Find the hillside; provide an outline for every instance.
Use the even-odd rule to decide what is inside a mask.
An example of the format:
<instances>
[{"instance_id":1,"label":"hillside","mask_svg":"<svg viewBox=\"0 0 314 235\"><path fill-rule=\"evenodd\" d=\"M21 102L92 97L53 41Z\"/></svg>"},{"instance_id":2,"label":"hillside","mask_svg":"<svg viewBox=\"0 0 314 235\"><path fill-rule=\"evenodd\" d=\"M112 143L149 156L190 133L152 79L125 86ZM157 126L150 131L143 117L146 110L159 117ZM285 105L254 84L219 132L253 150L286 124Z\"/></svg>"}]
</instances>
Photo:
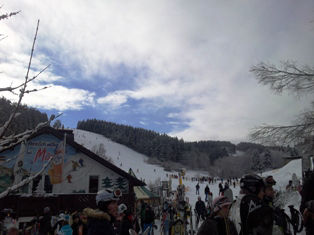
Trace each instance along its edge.
<instances>
[{"instance_id":1,"label":"hillside","mask_svg":"<svg viewBox=\"0 0 314 235\"><path fill-rule=\"evenodd\" d=\"M101 135L81 130L74 129L75 141L92 150L94 146L98 146L102 143L106 152L106 156L117 166L127 171L131 168L139 179L144 180L148 185L152 185L164 180L169 180L169 175L172 174L177 175L177 172L173 170L172 172L165 171L162 167L150 164L147 163L148 157L120 144L116 143ZM277 190L283 190L294 173L300 180L302 175L302 165L301 160L293 160L282 168L262 173L265 175L273 175L276 181L278 182L275 186ZM191 177L204 176L208 176L208 172L201 171L187 170L185 179L183 181L187 188L187 195L189 198L191 204L194 205L196 201L195 188L196 182L191 181ZM216 183L209 186L215 197L218 196L218 185L219 181ZM289 203L298 205L300 197L297 193ZM178 184L178 179L172 179L172 185L174 190ZM234 195L239 195L239 187L237 184L236 188L232 188ZM200 187L201 196L204 191L206 183L201 183Z\"/></svg>"},{"instance_id":2,"label":"hillside","mask_svg":"<svg viewBox=\"0 0 314 235\"><path fill-rule=\"evenodd\" d=\"M244 142L236 145L226 141L209 141L185 142L181 139L152 131L141 128L135 128L133 127L95 119L89 119L91 120L81 121L77 124L78 129L84 130L100 134L113 141L128 147L148 157L148 161L152 163L158 164L166 168L173 167L177 168L184 167L190 169L202 170L213 173L220 176L227 177L241 176L245 173L252 171L263 171L270 169L281 167L284 163L283 157L287 157L291 153L293 149L268 147L258 144ZM221 165L225 165L224 170L217 170ZM232 167L235 162L238 167ZM228 169L226 166L230 166Z\"/></svg>"}]
</instances>

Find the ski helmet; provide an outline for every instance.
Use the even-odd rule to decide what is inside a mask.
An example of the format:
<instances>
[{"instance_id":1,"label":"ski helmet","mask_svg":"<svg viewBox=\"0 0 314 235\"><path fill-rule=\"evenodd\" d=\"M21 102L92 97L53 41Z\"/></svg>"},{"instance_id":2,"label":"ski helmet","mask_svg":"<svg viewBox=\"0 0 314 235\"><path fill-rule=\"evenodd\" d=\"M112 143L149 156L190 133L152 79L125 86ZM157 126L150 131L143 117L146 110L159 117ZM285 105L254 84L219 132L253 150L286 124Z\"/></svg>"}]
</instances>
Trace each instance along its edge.
<instances>
[{"instance_id":1,"label":"ski helmet","mask_svg":"<svg viewBox=\"0 0 314 235\"><path fill-rule=\"evenodd\" d=\"M265 185L262 177L259 176L255 174L247 174L243 176L240 181L240 185L241 189L243 189L249 191L249 192L254 194L258 194L261 188L265 187Z\"/></svg>"}]
</instances>

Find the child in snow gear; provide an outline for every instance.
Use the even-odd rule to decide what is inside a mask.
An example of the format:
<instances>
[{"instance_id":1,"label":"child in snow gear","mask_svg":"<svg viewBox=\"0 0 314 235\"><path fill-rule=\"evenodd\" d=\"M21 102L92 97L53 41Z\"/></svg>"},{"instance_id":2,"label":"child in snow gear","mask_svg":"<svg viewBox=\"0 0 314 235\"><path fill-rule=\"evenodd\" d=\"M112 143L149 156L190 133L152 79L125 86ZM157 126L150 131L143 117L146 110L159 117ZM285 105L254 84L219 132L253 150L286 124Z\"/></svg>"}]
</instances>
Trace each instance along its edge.
<instances>
[{"instance_id":1,"label":"child in snow gear","mask_svg":"<svg viewBox=\"0 0 314 235\"><path fill-rule=\"evenodd\" d=\"M88 219L88 235L115 235L114 227L113 224L115 220L118 216L118 206L117 202L121 196L121 192L115 191L109 189L105 189L98 192L96 196L96 202L98 209L96 210L88 208L84 209L83 213L87 215Z\"/></svg>"},{"instance_id":2,"label":"child in snow gear","mask_svg":"<svg viewBox=\"0 0 314 235\"><path fill-rule=\"evenodd\" d=\"M273 220L273 211L271 207L263 203L264 192L265 186L263 178L255 174L249 174L243 176L240 181L241 193L237 199L232 205L229 214L230 218L236 226L238 233L242 235L259 234L272 234Z\"/></svg>"},{"instance_id":3,"label":"child in snow gear","mask_svg":"<svg viewBox=\"0 0 314 235\"><path fill-rule=\"evenodd\" d=\"M212 214L206 219L199 229L197 235L205 235L209 234L214 235L238 235L237 231L234 224L233 223L229 218L228 220L229 207L231 203L231 201L229 201L227 197L223 196L218 196L220 197L215 198L213 202L212 210Z\"/></svg>"},{"instance_id":4,"label":"child in snow gear","mask_svg":"<svg viewBox=\"0 0 314 235\"><path fill-rule=\"evenodd\" d=\"M69 224L69 216L62 213L62 214L59 215L59 220L57 220L61 222L61 226L60 230L57 233L57 235L72 235L73 231L70 225Z\"/></svg>"}]
</instances>

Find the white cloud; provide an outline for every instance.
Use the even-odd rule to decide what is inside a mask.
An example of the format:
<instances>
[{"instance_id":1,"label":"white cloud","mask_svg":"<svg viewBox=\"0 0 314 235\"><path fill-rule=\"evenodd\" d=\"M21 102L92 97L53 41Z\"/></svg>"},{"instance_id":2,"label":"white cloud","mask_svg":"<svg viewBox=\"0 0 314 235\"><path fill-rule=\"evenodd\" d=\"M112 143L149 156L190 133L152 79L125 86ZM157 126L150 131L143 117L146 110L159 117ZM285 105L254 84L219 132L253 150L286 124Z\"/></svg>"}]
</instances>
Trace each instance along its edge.
<instances>
[{"instance_id":1,"label":"white cloud","mask_svg":"<svg viewBox=\"0 0 314 235\"><path fill-rule=\"evenodd\" d=\"M99 104L104 104L111 105L113 107L118 107L123 104L127 102L127 94L126 94L123 92L116 92L112 93L107 95L107 96L96 99Z\"/></svg>"},{"instance_id":2,"label":"white cloud","mask_svg":"<svg viewBox=\"0 0 314 235\"><path fill-rule=\"evenodd\" d=\"M235 2L217 1L112 1L48 1L32 2L11 1L4 6L10 9L23 9L22 13L6 23L6 32L12 40L4 40L9 51L15 50L27 56L23 43L32 39L37 18L41 19L40 32L38 42L41 48L45 48L55 52L63 62L64 69L71 69L73 64L79 67L88 81L94 79L94 74L109 79L116 79L111 68L122 64L139 71L135 78L126 78L125 82L133 81L134 85L128 89L116 89L97 99L98 104L106 104L116 108L126 104L129 98L150 103L158 107L175 107L178 112L168 116L180 118L189 127L184 130L173 130L172 134L188 140L210 139L214 138L225 139L244 139L250 128L264 122L286 123L309 104L309 97L298 100L289 95L276 96L267 88L257 84L252 74L248 72L251 66L262 61L277 63L284 59L294 59L303 64L313 64L314 50L312 43L314 39L314 31L310 30L314 4L310 0L297 3L292 0L270 1L240 1ZM50 82L62 79L52 74ZM49 59L44 56L37 61ZM35 68L40 69L41 62ZM90 95L91 103L94 96Z\"/></svg>"}]
</instances>

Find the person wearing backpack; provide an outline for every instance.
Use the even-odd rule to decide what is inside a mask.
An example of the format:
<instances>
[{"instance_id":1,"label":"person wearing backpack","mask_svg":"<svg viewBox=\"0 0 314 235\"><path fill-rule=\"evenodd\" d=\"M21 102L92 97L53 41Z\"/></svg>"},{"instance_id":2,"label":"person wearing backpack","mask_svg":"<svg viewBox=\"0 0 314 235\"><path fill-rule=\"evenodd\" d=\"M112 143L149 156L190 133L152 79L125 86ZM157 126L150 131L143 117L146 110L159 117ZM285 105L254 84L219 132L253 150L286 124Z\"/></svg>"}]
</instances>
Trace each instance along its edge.
<instances>
[{"instance_id":1,"label":"person wearing backpack","mask_svg":"<svg viewBox=\"0 0 314 235\"><path fill-rule=\"evenodd\" d=\"M273 211L271 207L263 202L265 186L263 178L255 174L247 174L242 177L240 181L241 193L236 200L231 206L229 214L229 218L233 221L236 226L237 230L240 235L263 234L272 234L273 220Z\"/></svg>"},{"instance_id":2,"label":"person wearing backpack","mask_svg":"<svg viewBox=\"0 0 314 235\"><path fill-rule=\"evenodd\" d=\"M144 221L144 226L143 231L146 231L144 230L149 229L148 235L152 234L151 231L153 228L155 217L154 211L153 210L150 205L147 204L145 210L145 217L143 223Z\"/></svg>"},{"instance_id":3,"label":"person wearing backpack","mask_svg":"<svg viewBox=\"0 0 314 235\"><path fill-rule=\"evenodd\" d=\"M209 235L207 234L214 235L238 235L238 233L234 224L229 218L228 220L229 207L231 203L227 197L223 196L218 196L220 197L215 198L213 202L211 215L206 219L200 227L198 231L197 235Z\"/></svg>"},{"instance_id":4,"label":"person wearing backpack","mask_svg":"<svg viewBox=\"0 0 314 235\"><path fill-rule=\"evenodd\" d=\"M263 201L266 205L270 206L273 210L274 219L273 226L272 234L275 235L292 235L292 229L291 231L292 226L291 221L289 217L285 212L284 209L277 207L273 204L273 201L275 197L275 192L273 188L273 187L276 183L272 176L268 176L264 178L265 188L265 195L263 199Z\"/></svg>"},{"instance_id":5,"label":"person wearing backpack","mask_svg":"<svg viewBox=\"0 0 314 235\"><path fill-rule=\"evenodd\" d=\"M302 198L300 208L301 213L303 214L305 230L306 230L306 235L310 235L314 234L314 171L307 171L304 178L304 182L301 193Z\"/></svg>"}]
</instances>

